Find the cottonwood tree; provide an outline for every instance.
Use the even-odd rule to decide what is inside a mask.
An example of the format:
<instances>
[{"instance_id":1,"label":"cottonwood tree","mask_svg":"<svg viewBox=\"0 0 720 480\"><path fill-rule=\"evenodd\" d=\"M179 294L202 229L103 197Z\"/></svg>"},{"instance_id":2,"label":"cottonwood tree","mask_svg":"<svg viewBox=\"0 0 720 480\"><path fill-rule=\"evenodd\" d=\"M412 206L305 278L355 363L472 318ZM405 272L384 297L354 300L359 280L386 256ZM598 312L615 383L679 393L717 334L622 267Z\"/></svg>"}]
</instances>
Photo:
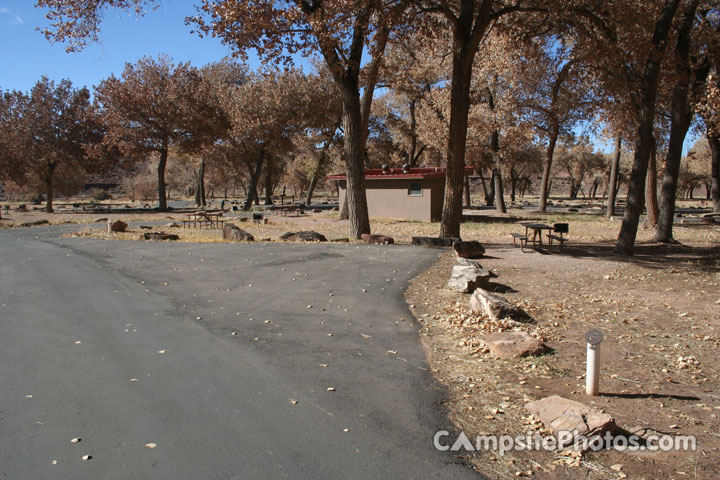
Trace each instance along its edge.
<instances>
[{"instance_id":1,"label":"cottonwood tree","mask_svg":"<svg viewBox=\"0 0 720 480\"><path fill-rule=\"evenodd\" d=\"M167 211L167 200L165 174L169 150L174 148L184 152L195 151L217 136L218 129L223 130L225 121L223 112L214 101L210 87L203 79L199 71L188 63L173 64L169 57L162 56L156 59L144 57L135 64L127 64L120 78L113 75L99 83L95 90L95 101L107 130L103 144L116 146L125 156L139 160L154 156L158 157L157 170L157 191L160 211Z\"/></svg>"},{"instance_id":2,"label":"cottonwood tree","mask_svg":"<svg viewBox=\"0 0 720 480\"><path fill-rule=\"evenodd\" d=\"M665 166L661 189L658 221L654 241L668 243L674 241L672 233L678 178L684 140L691 125L695 111L695 106L700 99L711 67L710 53L717 49L719 39L717 25L713 26L709 20L710 14L708 2L697 0L688 0L683 6L677 30L677 37L671 57L675 76L670 108L671 122Z\"/></svg>"},{"instance_id":3,"label":"cottonwood tree","mask_svg":"<svg viewBox=\"0 0 720 480\"><path fill-rule=\"evenodd\" d=\"M528 13L542 10L540 2L528 1L476 0L417 0L416 3L424 13L425 30L431 37L438 31L447 29L451 32L452 74L450 89L450 112L447 147L447 171L444 202L440 233L440 237L459 237L462 208L462 201L467 133L474 60L483 40L491 29L501 21L510 24L517 14L524 12ZM528 18L524 18L525 25L533 24Z\"/></svg>"},{"instance_id":4,"label":"cottonwood tree","mask_svg":"<svg viewBox=\"0 0 720 480\"><path fill-rule=\"evenodd\" d=\"M24 109L27 102L27 96L18 91L1 91L0 96L0 181L7 182L13 181L21 184L25 182L27 171L23 168L22 155L24 142L21 122Z\"/></svg>"},{"instance_id":5,"label":"cottonwood tree","mask_svg":"<svg viewBox=\"0 0 720 480\"><path fill-rule=\"evenodd\" d=\"M620 82L629 93L633 112L637 120L633 167L629 181L626 209L615 249L618 253L632 255L640 217L644 204L646 178L649 158L653 147L653 131L655 122L658 85L667 44L670 37L674 20L682 0L665 0L661 2L649 2L638 0L619 3L592 3L570 0L563 7L564 18L576 31L577 48L586 52L603 52L592 57L597 71L601 73L601 80L608 83Z\"/></svg>"},{"instance_id":6,"label":"cottonwood tree","mask_svg":"<svg viewBox=\"0 0 720 480\"><path fill-rule=\"evenodd\" d=\"M46 197L46 212L53 213L54 188L57 174L73 172L75 178L79 172L88 171L92 165L88 157L86 148L99 140L101 133L90 114L90 94L86 88L75 89L70 80L64 79L57 84L44 76L34 86L29 94L23 97L16 94L10 95L10 101L14 106L11 111L16 131L8 133L12 148L9 156L19 163L20 172L16 171L16 178L22 182L30 177L40 182Z\"/></svg>"},{"instance_id":7,"label":"cottonwood tree","mask_svg":"<svg viewBox=\"0 0 720 480\"><path fill-rule=\"evenodd\" d=\"M518 76L519 84L515 91L517 102L523 110L541 138L547 142L540 192L539 211L545 211L549 194L549 185L555 148L561 135L569 135L580 121L588 118L594 97L592 76L588 74L582 58L575 54L562 36L551 35L528 41L522 57L514 57L515 61L522 64L522 74Z\"/></svg>"},{"instance_id":8,"label":"cottonwood tree","mask_svg":"<svg viewBox=\"0 0 720 480\"><path fill-rule=\"evenodd\" d=\"M350 221L350 234L354 237L370 232L370 228L364 184L364 165L366 133L374 84L388 37L392 28L399 20L405 8L405 1L319 0L298 0L273 3L262 0L241 1L237 0L209 1L202 0L200 8L202 14L192 19L204 32L218 37L239 55L246 56L249 49L255 49L265 61L291 63L291 54L320 55L338 88L343 106L344 159L346 164L348 209ZM363 53L368 52L370 58L363 73ZM360 93L362 78L365 82L362 100Z\"/></svg>"}]
</instances>

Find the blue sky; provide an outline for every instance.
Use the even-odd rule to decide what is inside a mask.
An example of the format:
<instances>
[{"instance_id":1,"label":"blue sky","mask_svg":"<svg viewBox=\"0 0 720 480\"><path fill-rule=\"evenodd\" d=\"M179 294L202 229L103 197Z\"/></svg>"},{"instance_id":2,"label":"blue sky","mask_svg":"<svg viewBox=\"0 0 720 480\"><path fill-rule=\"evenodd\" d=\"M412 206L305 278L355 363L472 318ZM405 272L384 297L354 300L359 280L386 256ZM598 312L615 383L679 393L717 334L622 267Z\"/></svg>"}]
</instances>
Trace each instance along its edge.
<instances>
[{"instance_id":1,"label":"blue sky","mask_svg":"<svg viewBox=\"0 0 720 480\"><path fill-rule=\"evenodd\" d=\"M163 0L159 9L139 18L116 9L107 10L101 28L101 43L90 45L80 53L65 53L65 46L61 44L51 45L36 28L46 26L45 11L34 7L35 0L0 0L0 43L3 47L3 68L0 72L0 89L28 91L43 74L56 81L67 77L77 86L91 87L112 73L119 75L127 62L133 63L143 56L155 57L161 54L169 54L176 62L189 61L198 67L221 59L231 54L229 49L213 38L202 38L190 32L192 28L184 24L185 17L195 13L196 0ZM257 66L257 60L250 60L251 67Z\"/></svg>"},{"instance_id":2,"label":"blue sky","mask_svg":"<svg viewBox=\"0 0 720 480\"><path fill-rule=\"evenodd\" d=\"M127 62L133 63L144 56L156 57L161 54L169 54L176 62L189 61L194 65L201 66L230 55L231 51L214 38L203 38L191 33L191 27L184 24L185 17L196 13L197 0L162 0L159 8L148 12L144 17L136 18L132 14L115 9L107 9L101 28L99 43L90 45L79 53L66 53L64 44L51 45L37 28L46 27L45 11L34 7L35 0L0 0L0 43L3 47L4 68L0 70L0 90L14 90L29 91L43 74L56 81L67 77L77 86L91 87L112 73L119 75ZM593 142L597 149L608 152L613 148L593 137ZM693 135L687 135L684 152L688 150L694 140ZM259 66L258 59L251 57L248 63L253 70ZM300 64L309 65L306 61L300 60Z\"/></svg>"}]
</instances>

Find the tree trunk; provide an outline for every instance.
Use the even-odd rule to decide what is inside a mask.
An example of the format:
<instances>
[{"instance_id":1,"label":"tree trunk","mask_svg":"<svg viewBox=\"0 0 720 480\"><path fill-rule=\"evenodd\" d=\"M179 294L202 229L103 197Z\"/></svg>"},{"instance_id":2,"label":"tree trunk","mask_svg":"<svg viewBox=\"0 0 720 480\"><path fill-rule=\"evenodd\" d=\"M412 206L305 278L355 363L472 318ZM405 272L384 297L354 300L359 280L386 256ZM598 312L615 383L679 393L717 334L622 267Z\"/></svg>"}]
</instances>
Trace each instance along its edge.
<instances>
[{"instance_id":1,"label":"tree trunk","mask_svg":"<svg viewBox=\"0 0 720 480\"><path fill-rule=\"evenodd\" d=\"M163 212L168 211L167 204L165 176L165 172L168 155L168 140L167 138L162 141L162 147L160 151L160 158L157 169L158 187L158 200L159 204L158 211Z\"/></svg>"},{"instance_id":2,"label":"tree trunk","mask_svg":"<svg viewBox=\"0 0 720 480\"><path fill-rule=\"evenodd\" d=\"M469 51L467 46L456 33L454 40L453 51L453 72L451 86L451 106L447 153L447 163L444 200L439 237L444 238L459 238L462 209L462 196L465 160L469 106L469 101L472 73L472 63L475 51Z\"/></svg>"},{"instance_id":3,"label":"tree trunk","mask_svg":"<svg viewBox=\"0 0 720 480\"><path fill-rule=\"evenodd\" d=\"M47 173L45 178L46 198L46 209L45 209L47 213L53 213L54 211L53 207L54 183L54 174L57 164L53 161L47 161Z\"/></svg>"},{"instance_id":4,"label":"tree trunk","mask_svg":"<svg viewBox=\"0 0 720 480\"><path fill-rule=\"evenodd\" d=\"M496 190L495 185L495 169L491 170L490 189L486 196L486 206L493 206L495 203Z\"/></svg>"},{"instance_id":5,"label":"tree trunk","mask_svg":"<svg viewBox=\"0 0 720 480\"><path fill-rule=\"evenodd\" d=\"M654 242L673 243L673 227L678 180L682 155L682 147L693 116L692 106L688 102L692 73L689 62L690 48L690 35L694 23L698 0L693 0L686 6L679 31L675 55L675 67L677 78L671 102L671 125L670 136L661 189L659 213ZM708 73L699 73L703 82Z\"/></svg>"},{"instance_id":6,"label":"tree trunk","mask_svg":"<svg viewBox=\"0 0 720 480\"><path fill-rule=\"evenodd\" d=\"M647 213L646 220L646 224L650 227L656 227L659 213L657 195L657 144L654 136L653 135L647 173L645 196L646 209Z\"/></svg>"},{"instance_id":7,"label":"tree trunk","mask_svg":"<svg viewBox=\"0 0 720 480\"><path fill-rule=\"evenodd\" d=\"M464 181L464 190L463 188L464 204L466 206L470 206L471 204L470 187L469 176L465 174Z\"/></svg>"},{"instance_id":8,"label":"tree trunk","mask_svg":"<svg viewBox=\"0 0 720 480\"><path fill-rule=\"evenodd\" d=\"M515 203L516 199L516 188L518 177L518 176L513 166L510 170L511 192L510 196L512 204L513 203Z\"/></svg>"},{"instance_id":9,"label":"tree trunk","mask_svg":"<svg viewBox=\"0 0 720 480\"><path fill-rule=\"evenodd\" d=\"M314 192L316 186L327 165L329 158L326 154L332 143L336 131L340 125L342 119L338 119L336 124L328 134L328 138L326 138L317 163L314 169L306 200L306 204L307 206L311 205Z\"/></svg>"},{"instance_id":10,"label":"tree trunk","mask_svg":"<svg viewBox=\"0 0 720 480\"><path fill-rule=\"evenodd\" d=\"M645 182L649 157L652 146L652 139L656 107L656 101L659 75L666 41L676 13L680 0L666 0L655 26L652 42L652 47L645 64L640 90L637 94L639 98L634 99L638 120L637 137L633 167L628 184L627 202L621 228L615 248L615 252L627 255L632 255L635 242L640 215L643 207Z\"/></svg>"},{"instance_id":11,"label":"tree trunk","mask_svg":"<svg viewBox=\"0 0 720 480\"><path fill-rule=\"evenodd\" d=\"M361 234L370 233L370 227L365 186L364 161L365 153L359 93L357 81L346 77L341 89L341 94L343 101L344 154L346 166L346 188L347 211L350 221L350 238L360 238Z\"/></svg>"},{"instance_id":12,"label":"tree trunk","mask_svg":"<svg viewBox=\"0 0 720 480\"><path fill-rule=\"evenodd\" d=\"M494 187L496 198L496 208L501 213L507 213L503 190L502 176L500 168L499 143L499 133L496 129L491 136L491 146L494 168L493 177L494 175ZM494 103L491 101L492 108L494 109Z\"/></svg>"},{"instance_id":13,"label":"tree trunk","mask_svg":"<svg viewBox=\"0 0 720 480\"><path fill-rule=\"evenodd\" d=\"M501 213L507 213L507 211L504 199L503 186L502 175L500 169L496 168L494 172L494 182L497 200L497 210Z\"/></svg>"},{"instance_id":14,"label":"tree trunk","mask_svg":"<svg viewBox=\"0 0 720 480\"><path fill-rule=\"evenodd\" d=\"M257 192L257 188L265 154L265 149L263 148L258 155L254 169L251 173L250 183L248 189L248 195L244 207L244 211L249 211L251 208L253 200L257 200L258 195Z\"/></svg>"},{"instance_id":15,"label":"tree trunk","mask_svg":"<svg viewBox=\"0 0 720 480\"><path fill-rule=\"evenodd\" d=\"M485 201L487 206L491 205L489 198L489 193L486 185L486 181L484 176L483 174L483 170L482 168L478 168L478 172L481 180L481 186L482 188Z\"/></svg>"},{"instance_id":16,"label":"tree trunk","mask_svg":"<svg viewBox=\"0 0 720 480\"><path fill-rule=\"evenodd\" d=\"M196 175L197 182L195 194L195 205L204 207L206 205L205 184L204 180L205 162L204 157L201 161L200 166L197 172L197 177Z\"/></svg>"},{"instance_id":17,"label":"tree trunk","mask_svg":"<svg viewBox=\"0 0 720 480\"><path fill-rule=\"evenodd\" d=\"M265 183L265 205L273 205L272 197L273 191L271 173L269 167L266 172Z\"/></svg>"},{"instance_id":18,"label":"tree trunk","mask_svg":"<svg viewBox=\"0 0 720 480\"><path fill-rule=\"evenodd\" d=\"M539 210L543 212L546 211L547 201L550 193L549 184L553 159L554 151L559 133L559 129L554 126L551 133L550 140L546 152L546 157L543 172L540 195L540 201Z\"/></svg>"},{"instance_id":19,"label":"tree trunk","mask_svg":"<svg viewBox=\"0 0 720 480\"><path fill-rule=\"evenodd\" d=\"M720 135L712 135L708 132L707 136L711 149L711 180L712 184L711 189L711 195L713 203L713 213L720 213Z\"/></svg>"},{"instance_id":20,"label":"tree trunk","mask_svg":"<svg viewBox=\"0 0 720 480\"><path fill-rule=\"evenodd\" d=\"M347 193L347 189L346 192L340 212L340 220L349 220L348 202Z\"/></svg>"}]
</instances>

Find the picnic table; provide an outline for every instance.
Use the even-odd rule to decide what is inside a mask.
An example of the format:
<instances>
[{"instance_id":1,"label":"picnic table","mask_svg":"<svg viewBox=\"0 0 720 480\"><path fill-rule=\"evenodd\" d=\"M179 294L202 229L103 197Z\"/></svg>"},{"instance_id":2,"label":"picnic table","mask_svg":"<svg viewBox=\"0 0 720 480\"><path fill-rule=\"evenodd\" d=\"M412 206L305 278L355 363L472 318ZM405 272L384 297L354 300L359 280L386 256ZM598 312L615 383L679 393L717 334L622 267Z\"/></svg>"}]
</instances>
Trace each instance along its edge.
<instances>
[{"instance_id":1,"label":"picnic table","mask_svg":"<svg viewBox=\"0 0 720 480\"><path fill-rule=\"evenodd\" d=\"M187 219L182 220L184 228L189 228L191 224L193 227L202 229L206 227L210 229L215 228L221 229L225 221L220 219L222 212L212 212L198 211L198 212L186 214Z\"/></svg>"},{"instance_id":2,"label":"picnic table","mask_svg":"<svg viewBox=\"0 0 720 480\"><path fill-rule=\"evenodd\" d=\"M515 240L520 240L521 249L526 245L528 241L531 241L534 249L538 244L541 248L543 244L542 237L542 230L554 231L554 227L553 226L542 223L526 221L521 221L516 224L526 227L524 235L518 234L512 234L514 244L515 246ZM531 229L532 231L532 237L528 236Z\"/></svg>"},{"instance_id":3,"label":"picnic table","mask_svg":"<svg viewBox=\"0 0 720 480\"><path fill-rule=\"evenodd\" d=\"M304 212L304 208L300 205L291 204L287 205L280 205L272 206L270 210L277 213L282 216L288 215L293 213L300 214Z\"/></svg>"}]
</instances>

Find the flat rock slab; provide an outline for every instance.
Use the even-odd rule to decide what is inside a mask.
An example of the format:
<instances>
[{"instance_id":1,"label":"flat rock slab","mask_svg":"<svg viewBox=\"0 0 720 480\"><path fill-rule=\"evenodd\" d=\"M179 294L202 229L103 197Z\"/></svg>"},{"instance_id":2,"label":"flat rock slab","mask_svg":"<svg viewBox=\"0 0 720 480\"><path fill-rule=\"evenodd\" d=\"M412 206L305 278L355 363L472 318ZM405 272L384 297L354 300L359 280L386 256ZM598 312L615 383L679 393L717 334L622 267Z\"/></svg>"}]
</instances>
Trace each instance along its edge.
<instances>
[{"instance_id":1,"label":"flat rock slab","mask_svg":"<svg viewBox=\"0 0 720 480\"><path fill-rule=\"evenodd\" d=\"M460 238L450 238L428 237L418 237L414 236L412 239L412 245L416 246L439 247L452 247L454 243L462 241Z\"/></svg>"},{"instance_id":2,"label":"flat rock slab","mask_svg":"<svg viewBox=\"0 0 720 480\"><path fill-rule=\"evenodd\" d=\"M508 331L481 336L481 338L488 347L493 355L499 358L516 358L534 355L539 355L548 353L552 350L540 340L524 331Z\"/></svg>"},{"instance_id":3,"label":"flat rock slab","mask_svg":"<svg viewBox=\"0 0 720 480\"><path fill-rule=\"evenodd\" d=\"M374 244L394 244L394 239L391 237L382 235L372 234L362 234L361 239L367 243Z\"/></svg>"},{"instance_id":4,"label":"flat rock slab","mask_svg":"<svg viewBox=\"0 0 720 480\"><path fill-rule=\"evenodd\" d=\"M28 222L25 222L19 225L21 227L27 227L43 225L49 224L49 221L45 219L41 219L39 220L32 221Z\"/></svg>"},{"instance_id":5,"label":"flat rock slab","mask_svg":"<svg viewBox=\"0 0 720 480\"><path fill-rule=\"evenodd\" d=\"M447 285L447 288L465 293L471 293L477 289L483 287L488 288L489 284L490 272L478 264L474 265L457 265L453 266L451 277Z\"/></svg>"},{"instance_id":6,"label":"flat rock slab","mask_svg":"<svg viewBox=\"0 0 720 480\"><path fill-rule=\"evenodd\" d=\"M312 231L287 232L279 238L285 241L295 241L318 242L326 242L327 238L323 235L317 232L310 230Z\"/></svg>"},{"instance_id":7,"label":"flat rock slab","mask_svg":"<svg viewBox=\"0 0 720 480\"><path fill-rule=\"evenodd\" d=\"M162 232L150 232L148 233L141 233L138 238L138 240L166 241L172 241L179 240L179 236L175 234L169 234Z\"/></svg>"},{"instance_id":8,"label":"flat rock slab","mask_svg":"<svg viewBox=\"0 0 720 480\"><path fill-rule=\"evenodd\" d=\"M468 301L473 312L485 314L493 320L497 321L505 318L509 318L524 323L534 323L534 320L522 309L514 305L502 296L489 292L479 287Z\"/></svg>"},{"instance_id":9,"label":"flat rock slab","mask_svg":"<svg viewBox=\"0 0 720 480\"><path fill-rule=\"evenodd\" d=\"M249 233L241 229L235 225L226 223L223 227L222 234L224 240L236 242L243 241L254 241L254 237Z\"/></svg>"},{"instance_id":10,"label":"flat rock slab","mask_svg":"<svg viewBox=\"0 0 720 480\"><path fill-rule=\"evenodd\" d=\"M453 247L458 257L465 258L478 258L483 256L485 252L485 248L477 241L459 241L453 243Z\"/></svg>"},{"instance_id":11,"label":"flat rock slab","mask_svg":"<svg viewBox=\"0 0 720 480\"><path fill-rule=\"evenodd\" d=\"M573 445L578 436L589 438L602 434L608 431L612 432L618 428L612 416L578 402L555 395L526 404L525 408L535 417L541 421L554 435L562 440L567 439L566 446Z\"/></svg>"}]
</instances>

